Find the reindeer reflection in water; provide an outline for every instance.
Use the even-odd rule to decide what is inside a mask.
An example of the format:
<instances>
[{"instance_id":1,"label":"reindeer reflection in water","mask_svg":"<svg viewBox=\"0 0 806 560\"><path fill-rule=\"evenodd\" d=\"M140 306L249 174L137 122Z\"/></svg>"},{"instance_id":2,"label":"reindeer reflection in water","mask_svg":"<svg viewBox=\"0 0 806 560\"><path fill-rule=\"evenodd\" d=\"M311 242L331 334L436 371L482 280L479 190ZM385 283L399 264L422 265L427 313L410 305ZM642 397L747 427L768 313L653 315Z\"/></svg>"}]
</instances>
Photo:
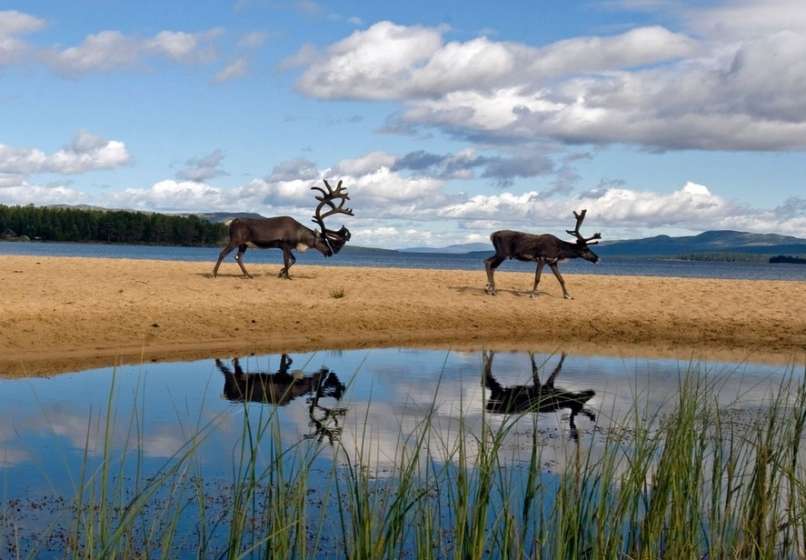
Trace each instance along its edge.
<instances>
[{"instance_id":1,"label":"reindeer reflection in water","mask_svg":"<svg viewBox=\"0 0 806 560\"><path fill-rule=\"evenodd\" d=\"M495 378L492 372L494 352L483 351L484 386L491 391L485 407L490 413L511 414L549 412L565 409L570 409L569 424L571 439L579 439L575 420L577 415L581 413L595 422L595 413L584 406L596 393L592 390L573 392L554 387L555 380L562 368L567 354L562 354L559 362L544 384L540 382L538 367L533 353L529 353L532 370L532 384L503 387Z\"/></svg>"},{"instance_id":2,"label":"reindeer reflection in water","mask_svg":"<svg viewBox=\"0 0 806 560\"><path fill-rule=\"evenodd\" d=\"M340 402L345 389L335 372L323 367L314 374L306 374L300 370L290 371L293 360L286 354L282 354L279 371L272 373L246 373L242 369L237 357L232 359L232 370L217 358L216 365L225 377L223 396L230 401L263 403L284 406L299 397L306 396L309 420L309 424L314 431L303 436L307 439L315 438L320 442L327 438L331 444L340 437L342 429L339 425L339 418L346 414L347 409L327 407L321 403L321 398L332 398Z\"/></svg>"}]
</instances>

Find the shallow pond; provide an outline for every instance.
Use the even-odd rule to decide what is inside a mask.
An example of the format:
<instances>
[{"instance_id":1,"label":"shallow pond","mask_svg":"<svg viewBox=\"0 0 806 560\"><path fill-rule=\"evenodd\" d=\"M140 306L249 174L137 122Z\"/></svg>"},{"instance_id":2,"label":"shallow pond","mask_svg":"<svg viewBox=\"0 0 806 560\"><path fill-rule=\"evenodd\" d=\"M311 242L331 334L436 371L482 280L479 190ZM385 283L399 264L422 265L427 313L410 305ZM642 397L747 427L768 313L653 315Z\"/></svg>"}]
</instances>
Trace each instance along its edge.
<instances>
[{"instance_id":1,"label":"shallow pond","mask_svg":"<svg viewBox=\"0 0 806 560\"><path fill-rule=\"evenodd\" d=\"M317 555L339 550L345 534L336 525L338 499L332 488L335 479L359 464L373 484L402 477L400 466L412 449L418 449L417 469L435 469L434 465L477 463L484 431L506 430L495 452L510 473L512 485L524 484L529 470L534 471L534 441L540 441L539 472L546 485L558 484L558 477L582 450L595 461L616 431L627 433L636 416L651 422L672 408L686 373L697 372L707 383L706 393L733 422L749 422L790 375L802 375L803 369L750 363L698 363L694 361L516 352L450 352L443 350L379 349L258 356L97 369L47 378L0 379L0 532L0 556L36 549L59 558L71 535L71 522L83 506L72 501L80 493L97 508L102 485L108 486L122 505L179 458L185 461L180 478L192 488L182 499L191 504L175 517L178 536L170 554L194 558L198 547L199 495L205 500L208 520L217 517L206 538L211 551L227 542L226 513L233 508L233 485L248 462L243 454L255 453L255 472L263 473L277 459L288 472L305 472L306 515L319 519L313 545ZM155 493L152 508L172 507L180 490L164 488ZM410 535L402 548L416 546ZM257 442L244 450L244 439ZM427 418L427 438L421 435Z\"/></svg>"}]
</instances>

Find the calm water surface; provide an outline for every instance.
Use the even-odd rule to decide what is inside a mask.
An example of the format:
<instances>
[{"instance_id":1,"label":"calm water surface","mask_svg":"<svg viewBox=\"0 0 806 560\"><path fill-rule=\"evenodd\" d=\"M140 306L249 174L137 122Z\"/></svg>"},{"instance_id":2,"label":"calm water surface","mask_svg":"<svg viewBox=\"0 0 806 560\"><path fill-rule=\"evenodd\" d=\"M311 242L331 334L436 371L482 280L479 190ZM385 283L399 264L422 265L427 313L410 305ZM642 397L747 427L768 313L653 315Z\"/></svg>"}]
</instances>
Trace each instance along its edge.
<instances>
[{"instance_id":1,"label":"calm water surface","mask_svg":"<svg viewBox=\"0 0 806 560\"><path fill-rule=\"evenodd\" d=\"M596 453L603 433L625 421L638 401L647 416L670 407L682 374L693 368L704 373L714 385L714 397L732 415L753 414L792 369L749 362L699 364L695 362L553 354L462 352L401 349L383 349L258 356L97 369L45 378L0 380L0 558L14 531L30 546L70 516L67 500L74 494L84 462L89 472L98 467L104 451L104 428L111 393L113 409L108 451L120 462L126 485L139 467L145 477L161 468L203 425L210 429L197 454L207 493L225 496L239 455L237 443L244 427L262 415L276 414L275 444L285 448L323 443L313 465L313 473L343 468L343 459L335 459L338 446L350 455L362 447L377 478L392 470L404 435L413 432L433 405L434 455L439 461L440 449L457 436L460 417L471 438L485 420L496 426L521 413L500 454L515 465L527 463L532 433L547 442L542 475L550 485L578 443ZM538 413L526 413L538 391L545 404ZM314 477L309 485L312 496L325 492ZM188 515L179 530L194 531L193 515Z\"/></svg>"},{"instance_id":2,"label":"calm water surface","mask_svg":"<svg viewBox=\"0 0 806 560\"><path fill-rule=\"evenodd\" d=\"M647 275L651 276L789 280L806 280L806 266L786 264L711 262L673 260L669 259L638 259L607 257L595 265L577 260L568 261L562 264L562 270L574 273L613 275ZM201 261L208 263L211 270L220 249L208 247L180 247L98 244L20 242L0 242L0 255L27 255ZM333 258L326 259L317 252L296 253L300 264L326 264L330 266L353 266L483 270L482 257L475 255L460 255L397 253L343 253ZM245 262L282 264L281 252L277 250L248 250ZM509 260L500 270L534 271L534 265ZM238 270L230 255L223 266Z\"/></svg>"}]
</instances>

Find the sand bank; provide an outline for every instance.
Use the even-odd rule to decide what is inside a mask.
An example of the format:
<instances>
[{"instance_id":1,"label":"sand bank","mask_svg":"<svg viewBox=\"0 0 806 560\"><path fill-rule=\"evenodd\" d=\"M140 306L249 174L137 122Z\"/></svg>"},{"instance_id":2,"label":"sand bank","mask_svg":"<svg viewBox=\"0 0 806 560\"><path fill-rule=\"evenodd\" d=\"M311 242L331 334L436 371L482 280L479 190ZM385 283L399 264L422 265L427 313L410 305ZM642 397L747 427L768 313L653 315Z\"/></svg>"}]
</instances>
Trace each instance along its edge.
<instances>
[{"instance_id":1,"label":"sand bank","mask_svg":"<svg viewBox=\"0 0 806 560\"><path fill-rule=\"evenodd\" d=\"M530 300L531 274L498 272L499 295L491 297L484 294L484 273L464 271L295 266L292 282L276 278L278 265L250 265L253 281L235 276L235 264L226 264L217 280L208 276L213 263L101 259L0 256L0 374L17 375L58 372L132 361L200 358L211 355L395 345L519 348L565 349L572 352L684 357L693 355L766 361L802 360L806 347L806 282L689 279L624 276L565 275L573 300L562 300L560 288L551 275L544 276L540 297Z\"/></svg>"}]
</instances>

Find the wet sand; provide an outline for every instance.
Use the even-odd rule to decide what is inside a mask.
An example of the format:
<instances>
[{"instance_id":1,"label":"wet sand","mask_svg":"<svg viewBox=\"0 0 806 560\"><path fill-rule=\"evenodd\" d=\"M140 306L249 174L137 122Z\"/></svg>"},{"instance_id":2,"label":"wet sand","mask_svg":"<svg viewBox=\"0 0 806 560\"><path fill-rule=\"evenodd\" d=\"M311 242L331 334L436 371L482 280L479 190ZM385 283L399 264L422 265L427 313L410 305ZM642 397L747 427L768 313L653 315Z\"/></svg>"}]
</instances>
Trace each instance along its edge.
<instances>
[{"instance_id":1,"label":"wet sand","mask_svg":"<svg viewBox=\"0 0 806 560\"><path fill-rule=\"evenodd\" d=\"M467 349L484 345L501 349L533 348L588 353L751 360L802 363L806 348L806 282L691 279L626 276L564 275L575 300L563 300L559 285L551 274L544 274L538 299L528 298L532 274L499 272L496 276L499 292L495 298L484 294L485 273L468 271L294 266L291 281L278 279L278 265L249 265L255 279L245 280L236 275L237 267L228 260L217 279L210 278L211 263L134 260L0 256L0 375L45 374L145 360L187 359L248 353L400 345L427 346Z\"/></svg>"}]
</instances>

